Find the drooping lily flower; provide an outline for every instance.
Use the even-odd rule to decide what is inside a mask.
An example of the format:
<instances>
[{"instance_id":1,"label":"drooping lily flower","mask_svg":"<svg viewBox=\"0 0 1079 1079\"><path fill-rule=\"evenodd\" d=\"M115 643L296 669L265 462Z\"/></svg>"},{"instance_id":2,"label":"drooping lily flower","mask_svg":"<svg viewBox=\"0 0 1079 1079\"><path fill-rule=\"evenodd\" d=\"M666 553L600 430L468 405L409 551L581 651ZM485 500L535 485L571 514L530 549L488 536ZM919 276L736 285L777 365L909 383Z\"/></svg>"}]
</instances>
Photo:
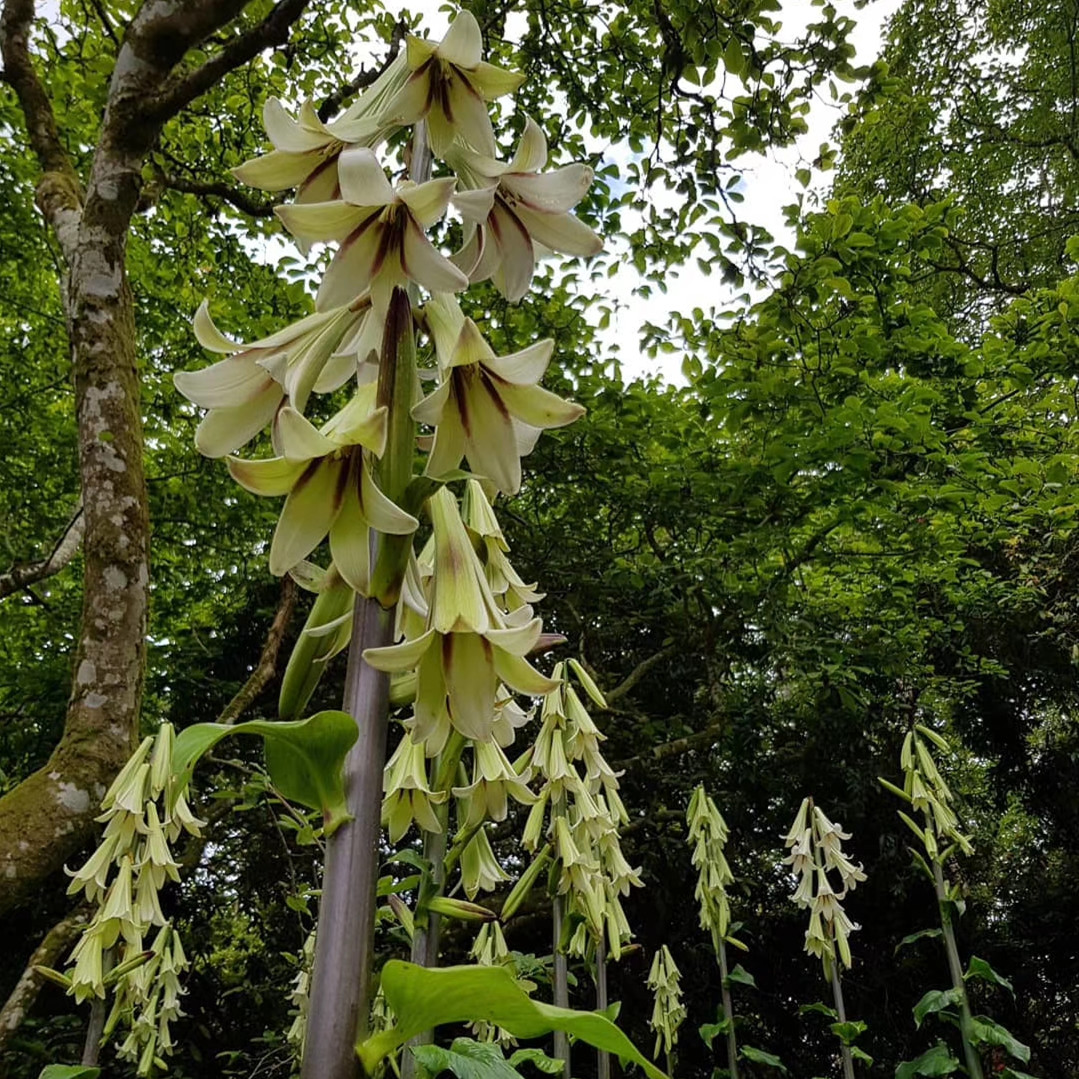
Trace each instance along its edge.
<instances>
[{"instance_id":1,"label":"drooping lily flower","mask_svg":"<svg viewBox=\"0 0 1079 1079\"><path fill-rule=\"evenodd\" d=\"M406 57L400 53L381 75L335 120L324 124L310 101L304 103L295 117L291 116L277 98L268 98L263 109L264 126L274 149L233 169L233 175L244 184L272 192L298 187L296 202L330 201L339 197L337 159L342 150L351 144L373 148L383 141L397 126L382 122L381 115L387 102L404 85L409 69Z\"/></svg>"},{"instance_id":2,"label":"drooping lily flower","mask_svg":"<svg viewBox=\"0 0 1079 1079\"><path fill-rule=\"evenodd\" d=\"M510 494L518 492L521 480L520 458L534 446L540 430L568 425L585 413L582 407L541 388L538 384L550 360L554 342L546 340L504 357L497 357L470 319L466 319L452 296L438 296L425 305L426 319L434 337L443 379L435 391L412 409L413 418L435 427L435 434L426 468L427 474L438 477L457 467L464 456L473 470L489 478L500 490Z\"/></svg>"},{"instance_id":3,"label":"drooping lily flower","mask_svg":"<svg viewBox=\"0 0 1079 1079\"><path fill-rule=\"evenodd\" d=\"M426 116L428 124L428 140L434 154L442 159L458 137L479 153L493 156L497 150L486 103L517 89L525 79L522 75L482 61L482 35L475 17L465 10L455 17L444 39L438 44L412 36L407 39L407 61L412 73L404 86L387 105L381 119L387 124L412 125Z\"/></svg>"},{"instance_id":4,"label":"drooping lily flower","mask_svg":"<svg viewBox=\"0 0 1079 1079\"><path fill-rule=\"evenodd\" d=\"M390 842L397 843L414 820L422 830L439 833L443 830L433 807L447 800L448 793L444 791L433 791L428 784L425 754L423 744L415 741L407 730L385 768L383 788L385 796L382 807L382 822L389 827Z\"/></svg>"},{"instance_id":5,"label":"drooping lily flower","mask_svg":"<svg viewBox=\"0 0 1079 1079\"><path fill-rule=\"evenodd\" d=\"M281 409L275 422L274 442L280 456L261 460L227 459L231 474L247 491L266 496L288 495L271 544L269 566L272 573L281 576L306 557L328 533L333 560L338 572L353 589L364 594L370 582L370 530L407 536L419 523L389 500L375 484L364 450L381 456L386 440L386 408L375 406L376 384L361 385L352 401L319 430L289 405Z\"/></svg>"},{"instance_id":6,"label":"drooping lily flower","mask_svg":"<svg viewBox=\"0 0 1079 1079\"><path fill-rule=\"evenodd\" d=\"M507 617L497 606L458 511L456 499L443 486L427 502L433 526L435 569L426 630L419 637L386 647L365 650L364 658L372 667L392 674L417 669L415 719L411 722L412 738L425 743L428 756L440 752L452 728L477 742L490 741L496 717L496 700L500 682L523 694L538 696L550 691L557 684L534 669L525 658L539 643L543 624L527 607Z\"/></svg>"},{"instance_id":7,"label":"drooping lily flower","mask_svg":"<svg viewBox=\"0 0 1079 1079\"><path fill-rule=\"evenodd\" d=\"M469 278L433 246L424 231L444 215L456 181L452 177L436 179L419 185L407 180L394 189L374 154L367 148L351 148L342 152L337 162L341 200L279 206L274 210L293 236L304 242L342 241L322 281L316 297L316 308L321 311L347 304L370 287L377 311L385 312L393 288L414 281L431 291L458 291L467 287Z\"/></svg>"},{"instance_id":8,"label":"drooping lily flower","mask_svg":"<svg viewBox=\"0 0 1079 1079\"><path fill-rule=\"evenodd\" d=\"M453 788L454 797L467 801L468 812L460 826L467 828L475 826L487 819L500 822L505 819L508 809L507 797L511 797L520 804L530 805L536 803L536 797L526 786L530 773L518 774L496 742L478 742L473 745L473 782L467 786Z\"/></svg>"},{"instance_id":9,"label":"drooping lily flower","mask_svg":"<svg viewBox=\"0 0 1079 1079\"><path fill-rule=\"evenodd\" d=\"M458 151L451 161L460 178L471 189L458 191L453 200L465 220L467 241L454 260L468 272L472 283L490 279L510 302L518 301L528 291L538 253L537 246L566 254L587 257L601 252L603 244L599 237L570 212L585 195L593 179L592 169L578 162L543 174L548 155L546 138L541 128L529 118L514 158L508 164Z\"/></svg>"},{"instance_id":10,"label":"drooping lily flower","mask_svg":"<svg viewBox=\"0 0 1079 1079\"><path fill-rule=\"evenodd\" d=\"M245 444L271 422L285 397L300 412L305 408L311 392L327 393L337 389L357 372L381 339L382 321L375 316L366 297L356 303L310 315L273 334L250 343L235 342L221 333L211 319L206 300L198 308L192 324L199 343L209 351L229 357L201 370L176 372L173 379L178 390L199 407L210 409L196 432L196 447L207 457L222 457Z\"/></svg>"}]
</instances>

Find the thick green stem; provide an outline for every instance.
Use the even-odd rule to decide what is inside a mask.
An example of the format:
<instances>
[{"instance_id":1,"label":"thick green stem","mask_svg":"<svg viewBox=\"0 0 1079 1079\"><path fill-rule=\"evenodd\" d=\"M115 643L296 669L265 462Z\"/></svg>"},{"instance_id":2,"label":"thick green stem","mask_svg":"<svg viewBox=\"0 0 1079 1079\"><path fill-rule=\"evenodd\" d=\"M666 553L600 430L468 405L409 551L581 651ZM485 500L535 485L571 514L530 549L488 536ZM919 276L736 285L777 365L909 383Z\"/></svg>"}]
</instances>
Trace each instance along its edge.
<instances>
[{"instance_id":1,"label":"thick green stem","mask_svg":"<svg viewBox=\"0 0 1079 1079\"><path fill-rule=\"evenodd\" d=\"M738 1056L734 1019L733 1005L728 978L728 964L724 940L720 939L716 943L716 950L721 976L721 996L726 1032L726 1040L728 1064L728 1071L731 1079L739 1079Z\"/></svg>"},{"instance_id":2,"label":"thick green stem","mask_svg":"<svg viewBox=\"0 0 1079 1079\"><path fill-rule=\"evenodd\" d=\"M946 954L953 988L957 994L960 1013L960 1028L967 1071L971 1079L984 1079L981 1061L973 1040L973 1022L959 955L952 916L942 869L940 863L934 859L933 866L935 887Z\"/></svg>"},{"instance_id":3,"label":"thick green stem","mask_svg":"<svg viewBox=\"0 0 1079 1079\"><path fill-rule=\"evenodd\" d=\"M838 1022L843 1023L847 1022L838 961L834 961L830 964L831 968L830 979L833 992L833 996ZM854 1079L853 1059L850 1049L845 1040L840 1039L840 1043L844 1079Z\"/></svg>"},{"instance_id":4,"label":"thick green stem","mask_svg":"<svg viewBox=\"0 0 1079 1079\"><path fill-rule=\"evenodd\" d=\"M608 998L606 946L602 932L596 942L595 953L595 967L596 1011L604 1011L608 1006ZM597 1079L610 1079L610 1054L600 1049L597 1054Z\"/></svg>"}]
</instances>

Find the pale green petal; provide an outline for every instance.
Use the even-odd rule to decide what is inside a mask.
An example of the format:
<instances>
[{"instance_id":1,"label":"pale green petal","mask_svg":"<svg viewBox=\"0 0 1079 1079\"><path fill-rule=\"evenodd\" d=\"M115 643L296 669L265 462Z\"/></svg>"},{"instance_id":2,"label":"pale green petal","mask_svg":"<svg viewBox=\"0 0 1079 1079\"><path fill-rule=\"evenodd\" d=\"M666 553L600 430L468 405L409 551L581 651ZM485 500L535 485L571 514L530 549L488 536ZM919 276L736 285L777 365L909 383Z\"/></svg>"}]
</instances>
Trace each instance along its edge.
<instances>
[{"instance_id":1,"label":"pale green petal","mask_svg":"<svg viewBox=\"0 0 1079 1079\"><path fill-rule=\"evenodd\" d=\"M592 182L593 174L591 168L582 164L573 164L545 174L508 173L502 177L501 184L503 188L528 208L547 213L558 214L568 212L583 198Z\"/></svg>"},{"instance_id":2,"label":"pale green petal","mask_svg":"<svg viewBox=\"0 0 1079 1079\"><path fill-rule=\"evenodd\" d=\"M589 228L570 214L549 214L536 211L519 204L515 211L534 239L552 249L569 255L590 256L599 253L603 246L599 237Z\"/></svg>"},{"instance_id":3,"label":"pale green petal","mask_svg":"<svg viewBox=\"0 0 1079 1079\"><path fill-rule=\"evenodd\" d=\"M466 77L481 97L486 101L491 101L506 94L515 92L526 79L523 74L481 61L476 67L466 73Z\"/></svg>"},{"instance_id":4,"label":"pale green petal","mask_svg":"<svg viewBox=\"0 0 1079 1079\"><path fill-rule=\"evenodd\" d=\"M529 117L525 122L525 127L516 152L507 170L511 172L528 173L538 172L545 167L548 154L547 140L542 128Z\"/></svg>"},{"instance_id":5,"label":"pale green petal","mask_svg":"<svg viewBox=\"0 0 1079 1079\"><path fill-rule=\"evenodd\" d=\"M485 222L493 207L497 185L490 186L461 191L457 191L453 197L453 204L461 214L465 221L481 224Z\"/></svg>"},{"instance_id":6,"label":"pale green petal","mask_svg":"<svg viewBox=\"0 0 1079 1079\"><path fill-rule=\"evenodd\" d=\"M429 332L434 340L440 363L444 367L450 366L453 353L457 343L465 317L455 296L449 292L432 295L424 306L423 311Z\"/></svg>"},{"instance_id":7,"label":"pale green petal","mask_svg":"<svg viewBox=\"0 0 1079 1079\"><path fill-rule=\"evenodd\" d=\"M371 208L389 205L394 199L393 188L375 154L367 147L352 147L343 151L338 157L338 178L342 196L345 201L357 207Z\"/></svg>"},{"instance_id":8,"label":"pale green petal","mask_svg":"<svg viewBox=\"0 0 1079 1079\"><path fill-rule=\"evenodd\" d=\"M558 687L559 683L541 674L527 660L496 648L494 656L495 669L499 677L511 688L523 694L531 696L543 696Z\"/></svg>"},{"instance_id":9,"label":"pale green petal","mask_svg":"<svg viewBox=\"0 0 1079 1079\"><path fill-rule=\"evenodd\" d=\"M556 395L538 386L521 386L503 382L498 387L499 396L514 417L531 426L546 429L565 426L576 421L585 413L585 409L577 403L563 400Z\"/></svg>"},{"instance_id":10,"label":"pale green petal","mask_svg":"<svg viewBox=\"0 0 1079 1079\"><path fill-rule=\"evenodd\" d=\"M373 276L379 270L384 254L385 227L376 213L370 217L344 241L327 270L317 294L316 304L320 310L348 304L369 287Z\"/></svg>"},{"instance_id":11,"label":"pale green petal","mask_svg":"<svg viewBox=\"0 0 1079 1079\"><path fill-rule=\"evenodd\" d=\"M451 725L446 706L446 689L443 676L441 646L441 637L436 637L435 643L420 660L417 672L417 687L414 705L414 723L410 731L414 740L424 742L427 755L432 756L441 751L451 730Z\"/></svg>"},{"instance_id":12,"label":"pale green petal","mask_svg":"<svg viewBox=\"0 0 1079 1079\"><path fill-rule=\"evenodd\" d=\"M249 460L229 456L227 463L231 475L235 481L252 493L263 496L278 496L288 494L305 469L305 464L289 461L282 457L256 460Z\"/></svg>"},{"instance_id":13,"label":"pale green petal","mask_svg":"<svg viewBox=\"0 0 1079 1079\"><path fill-rule=\"evenodd\" d=\"M360 473L366 474L362 461L362 455L356 454L353 461L341 508L330 530L330 548L334 563L341 575L351 588L363 596L369 594L370 571L371 567L370 530L361 505L359 490Z\"/></svg>"},{"instance_id":14,"label":"pale green petal","mask_svg":"<svg viewBox=\"0 0 1079 1079\"><path fill-rule=\"evenodd\" d=\"M346 462L339 459L326 458L312 463L300 474L288 496L272 540L269 558L270 573L280 577L310 553L327 534L341 507L346 476Z\"/></svg>"},{"instance_id":15,"label":"pale green petal","mask_svg":"<svg viewBox=\"0 0 1079 1079\"><path fill-rule=\"evenodd\" d=\"M338 445L362 445L380 457L385 448L387 421L387 410L385 406L373 408L377 386L370 383L358 387L353 399L322 428L322 433Z\"/></svg>"},{"instance_id":16,"label":"pale green petal","mask_svg":"<svg viewBox=\"0 0 1079 1079\"><path fill-rule=\"evenodd\" d=\"M327 140L333 139L334 135L319 117L312 101L308 99L302 103L298 113L298 122L303 129L320 135Z\"/></svg>"},{"instance_id":17,"label":"pale green petal","mask_svg":"<svg viewBox=\"0 0 1079 1079\"><path fill-rule=\"evenodd\" d=\"M448 693L450 717L455 728L466 737L483 741L489 738L494 719L494 704L497 685L493 663L493 646L481 636L474 633L450 633L442 638L442 655L443 673Z\"/></svg>"},{"instance_id":18,"label":"pale green petal","mask_svg":"<svg viewBox=\"0 0 1079 1079\"><path fill-rule=\"evenodd\" d=\"M278 413L275 423L275 442L280 454L288 460L296 462L305 462L315 458L325 457L338 449L338 444L321 434L304 416L287 404Z\"/></svg>"},{"instance_id":19,"label":"pale green petal","mask_svg":"<svg viewBox=\"0 0 1079 1079\"><path fill-rule=\"evenodd\" d=\"M410 212L422 228L429 228L443 217L453 194L456 182L452 176L432 180L422 184L411 185L407 183L402 184L397 196L408 208Z\"/></svg>"},{"instance_id":20,"label":"pale green petal","mask_svg":"<svg viewBox=\"0 0 1079 1079\"><path fill-rule=\"evenodd\" d=\"M450 366L455 367L468 367L487 362L494 357L493 351L482 335L472 318L466 318L463 323L454 349Z\"/></svg>"},{"instance_id":21,"label":"pale green petal","mask_svg":"<svg viewBox=\"0 0 1079 1079\"><path fill-rule=\"evenodd\" d=\"M411 34L406 36L406 57L409 68L414 71L430 60L438 50L438 43Z\"/></svg>"},{"instance_id":22,"label":"pale green petal","mask_svg":"<svg viewBox=\"0 0 1079 1079\"><path fill-rule=\"evenodd\" d=\"M514 418L513 423L518 455L522 457L528 456L534 449L542 433L542 429L528 425Z\"/></svg>"},{"instance_id":23,"label":"pale green petal","mask_svg":"<svg viewBox=\"0 0 1079 1079\"><path fill-rule=\"evenodd\" d=\"M521 479L520 460L516 451L516 442L509 411L488 377L481 375L470 380L467 392L460 394L462 424L466 438L466 454L472 470L490 479L505 494L514 494L519 490Z\"/></svg>"},{"instance_id":24,"label":"pale green petal","mask_svg":"<svg viewBox=\"0 0 1079 1079\"><path fill-rule=\"evenodd\" d=\"M433 526L435 549L435 569L434 592L431 607L431 625L441 633L460 632L484 632L491 627L489 611L494 605L487 588L483 573L460 516L456 498L443 486L428 500L428 510Z\"/></svg>"},{"instance_id":25,"label":"pale green petal","mask_svg":"<svg viewBox=\"0 0 1079 1079\"><path fill-rule=\"evenodd\" d=\"M452 376L445 380L428 396L411 408L411 415L417 422L437 427L442 421L442 417L450 397L452 382Z\"/></svg>"},{"instance_id":26,"label":"pale green petal","mask_svg":"<svg viewBox=\"0 0 1079 1079\"><path fill-rule=\"evenodd\" d=\"M481 62L482 54L482 36L478 22L470 12L462 10L457 14L444 37L437 48L437 56L442 59L459 67L472 68Z\"/></svg>"},{"instance_id":27,"label":"pale green petal","mask_svg":"<svg viewBox=\"0 0 1079 1079\"><path fill-rule=\"evenodd\" d=\"M364 649L363 659L374 669L388 673L399 673L414 670L437 636L432 628L419 637L388 646Z\"/></svg>"},{"instance_id":28,"label":"pale green petal","mask_svg":"<svg viewBox=\"0 0 1079 1079\"><path fill-rule=\"evenodd\" d=\"M465 452L465 435L455 403L445 410L436 428L433 443L426 463L425 474L437 478L457 468L460 464Z\"/></svg>"},{"instance_id":29,"label":"pale green petal","mask_svg":"<svg viewBox=\"0 0 1079 1079\"><path fill-rule=\"evenodd\" d=\"M229 354L241 351L245 347L242 343L236 342L222 334L210 316L208 307L209 301L205 298L200 304L193 318L192 325L196 338L202 347L213 352Z\"/></svg>"},{"instance_id":30,"label":"pale green petal","mask_svg":"<svg viewBox=\"0 0 1079 1079\"><path fill-rule=\"evenodd\" d=\"M469 281L467 276L436 249L416 222L410 218L405 225L401 265L408 277L432 292L462 291L468 287Z\"/></svg>"},{"instance_id":31,"label":"pale green petal","mask_svg":"<svg viewBox=\"0 0 1079 1079\"><path fill-rule=\"evenodd\" d=\"M487 222L489 238L493 238L500 256L501 290L510 302L515 302L525 295L531 282L535 261L535 256L529 229L524 221L515 213L509 210L501 199L496 199L495 207Z\"/></svg>"},{"instance_id":32,"label":"pale green petal","mask_svg":"<svg viewBox=\"0 0 1079 1079\"><path fill-rule=\"evenodd\" d=\"M294 342L300 338L317 333L328 323L340 318L343 312L339 309L315 312L265 337L240 346L240 348L251 350L265 350L276 349Z\"/></svg>"},{"instance_id":33,"label":"pale green petal","mask_svg":"<svg viewBox=\"0 0 1079 1079\"><path fill-rule=\"evenodd\" d=\"M381 533L397 535L409 535L417 529L419 523L417 519L400 508L379 489L371 476L369 468L364 467L362 473L360 500L362 515L371 526Z\"/></svg>"},{"instance_id":34,"label":"pale green petal","mask_svg":"<svg viewBox=\"0 0 1079 1079\"><path fill-rule=\"evenodd\" d=\"M284 108L278 99L272 97L267 99L263 112L263 120L267 135L277 150L302 153L311 150L315 150L325 145L330 140L324 132L309 130L296 121Z\"/></svg>"},{"instance_id":35,"label":"pale green petal","mask_svg":"<svg viewBox=\"0 0 1079 1079\"><path fill-rule=\"evenodd\" d=\"M240 406L210 410L202 421L196 431L195 442L197 450L205 456L213 458L222 457L244 445L270 423L282 399L282 389L269 379L267 385L259 394Z\"/></svg>"},{"instance_id":36,"label":"pale green petal","mask_svg":"<svg viewBox=\"0 0 1079 1079\"><path fill-rule=\"evenodd\" d=\"M341 240L359 227L373 213L370 209L339 201L283 205L275 207L274 212L293 236L309 243Z\"/></svg>"},{"instance_id":37,"label":"pale green petal","mask_svg":"<svg viewBox=\"0 0 1079 1079\"><path fill-rule=\"evenodd\" d=\"M445 98L446 112L439 101L433 104L429 117L429 140L436 155L443 159L451 147L455 135L480 153L493 157L497 151L487 105L483 98L465 77L455 72L450 74Z\"/></svg>"},{"instance_id":38,"label":"pale green petal","mask_svg":"<svg viewBox=\"0 0 1079 1079\"><path fill-rule=\"evenodd\" d=\"M320 164L320 159L315 153L274 150L247 161L231 170L236 179L245 185L272 192L285 190L303 183Z\"/></svg>"},{"instance_id":39,"label":"pale green petal","mask_svg":"<svg viewBox=\"0 0 1079 1079\"><path fill-rule=\"evenodd\" d=\"M540 381L549 363L553 350L553 340L545 339L525 349L502 357L492 357L484 361L485 365L502 380L517 385L535 385Z\"/></svg>"},{"instance_id":40,"label":"pale green petal","mask_svg":"<svg viewBox=\"0 0 1079 1079\"><path fill-rule=\"evenodd\" d=\"M320 161L298 188L294 200L295 204L303 204L335 201L340 200L341 195L338 177L337 156Z\"/></svg>"},{"instance_id":41,"label":"pale green petal","mask_svg":"<svg viewBox=\"0 0 1079 1079\"><path fill-rule=\"evenodd\" d=\"M383 124L412 125L428 113L432 98L432 74L429 68L419 71L415 71L404 85L387 104L381 118Z\"/></svg>"},{"instance_id":42,"label":"pale green petal","mask_svg":"<svg viewBox=\"0 0 1079 1079\"><path fill-rule=\"evenodd\" d=\"M341 387L352 377L356 376L358 366L356 353L333 353L327 361L314 383L312 390L319 394L327 394Z\"/></svg>"},{"instance_id":43,"label":"pale green petal","mask_svg":"<svg viewBox=\"0 0 1079 1079\"><path fill-rule=\"evenodd\" d=\"M255 363L249 353L229 357L206 368L195 371L178 371L173 374L173 380L177 390L198 406L204 408L234 408L244 405L264 391L271 380L265 371Z\"/></svg>"},{"instance_id":44,"label":"pale green petal","mask_svg":"<svg viewBox=\"0 0 1079 1079\"><path fill-rule=\"evenodd\" d=\"M534 649L542 632L542 619L537 617L521 626L499 630L488 630L485 636L495 646L516 656L526 656Z\"/></svg>"}]
</instances>

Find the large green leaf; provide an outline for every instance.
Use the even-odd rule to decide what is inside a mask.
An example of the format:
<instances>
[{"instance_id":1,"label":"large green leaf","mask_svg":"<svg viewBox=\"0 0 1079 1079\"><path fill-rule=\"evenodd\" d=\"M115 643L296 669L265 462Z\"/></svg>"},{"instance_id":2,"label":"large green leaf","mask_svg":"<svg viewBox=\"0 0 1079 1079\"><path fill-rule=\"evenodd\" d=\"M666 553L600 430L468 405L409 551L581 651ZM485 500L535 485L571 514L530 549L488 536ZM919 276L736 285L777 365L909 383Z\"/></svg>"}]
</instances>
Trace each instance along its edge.
<instances>
[{"instance_id":1,"label":"large green leaf","mask_svg":"<svg viewBox=\"0 0 1079 1079\"><path fill-rule=\"evenodd\" d=\"M411 1051L427 1075L434 1077L449 1070L457 1079L520 1079L518 1073L505 1059L499 1046L493 1043L483 1043L467 1038L457 1038L448 1049L432 1045L414 1046Z\"/></svg>"},{"instance_id":2,"label":"large green leaf","mask_svg":"<svg viewBox=\"0 0 1079 1079\"><path fill-rule=\"evenodd\" d=\"M739 1051L742 1057L752 1062L776 1069L785 1074L789 1071L778 1056L750 1046L742 1046Z\"/></svg>"},{"instance_id":3,"label":"large green leaf","mask_svg":"<svg viewBox=\"0 0 1079 1079\"><path fill-rule=\"evenodd\" d=\"M396 1027L377 1034L358 1044L357 1053L369 1074L384 1057L417 1034L446 1023L482 1020L497 1024L517 1038L536 1038L557 1030L618 1056L623 1061L638 1064L651 1079L666 1079L665 1074L648 1061L610 1020L595 1012L579 1012L532 1000L504 968L469 966L429 969L399 960L391 960L383 967L381 980L384 997L398 1020Z\"/></svg>"},{"instance_id":4,"label":"large green leaf","mask_svg":"<svg viewBox=\"0 0 1079 1079\"><path fill-rule=\"evenodd\" d=\"M955 988L944 990L932 990L926 993L914 1007L913 1012L916 1025L919 1029L927 1015L938 1013L959 1002L961 995Z\"/></svg>"},{"instance_id":5,"label":"large green leaf","mask_svg":"<svg viewBox=\"0 0 1079 1079\"><path fill-rule=\"evenodd\" d=\"M1018 1040L1004 1027L992 1020L984 1016L974 1016L973 1021L972 1039L975 1043L982 1044L1000 1046L1016 1059L1025 1064L1029 1062L1031 1054L1030 1048Z\"/></svg>"},{"instance_id":6,"label":"large green leaf","mask_svg":"<svg viewBox=\"0 0 1079 1079\"><path fill-rule=\"evenodd\" d=\"M101 1072L100 1068L81 1065L68 1065L52 1064L46 1066L41 1072L38 1079L97 1079Z\"/></svg>"},{"instance_id":7,"label":"large green leaf","mask_svg":"<svg viewBox=\"0 0 1079 1079\"><path fill-rule=\"evenodd\" d=\"M964 980L979 979L1004 988L1014 996L1014 989L1010 981L997 973L988 962L972 955L967 971L963 974Z\"/></svg>"},{"instance_id":8,"label":"large green leaf","mask_svg":"<svg viewBox=\"0 0 1079 1079\"><path fill-rule=\"evenodd\" d=\"M938 1043L934 1047L913 1061L904 1062L897 1067L894 1079L914 1079L918 1076L933 1077L951 1075L960 1068L960 1063L951 1053L944 1043Z\"/></svg>"},{"instance_id":9,"label":"large green leaf","mask_svg":"<svg viewBox=\"0 0 1079 1079\"><path fill-rule=\"evenodd\" d=\"M234 725L203 723L186 728L176 737L171 770L178 780L177 789L182 790L187 784L199 759L222 739L232 734L254 734L265 738L267 767L274 784L283 796L309 808L322 811L327 835L348 818L344 788L343 768L345 756L357 737L358 729L352 717L341 711L327 710L303 720L277 722L256 720Z\"/></svg>"}]
</instances>

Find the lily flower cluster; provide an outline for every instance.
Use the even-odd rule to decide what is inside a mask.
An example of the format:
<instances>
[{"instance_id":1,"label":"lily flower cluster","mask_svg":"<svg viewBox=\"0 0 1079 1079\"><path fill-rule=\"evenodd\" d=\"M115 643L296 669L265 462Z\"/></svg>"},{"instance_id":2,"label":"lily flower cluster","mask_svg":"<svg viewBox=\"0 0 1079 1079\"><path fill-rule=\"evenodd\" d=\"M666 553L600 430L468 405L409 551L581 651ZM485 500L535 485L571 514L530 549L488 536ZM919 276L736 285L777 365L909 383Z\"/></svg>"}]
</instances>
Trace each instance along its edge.
<instances>
[{"instance_id":1,"label":"lily flower cluster","mask_svg":"<svg viewBox=\"0 0 1079 1079\"><path fill-rule=\"evenodd\" d=\"M900 762L906 780L902 789L882 779L881 783L921 813L923 824L919 825L904 812L898 814L922 843L929 859L943 865L957 848L968 855L974 852L969 837L960 830L958 818L952 806L954 796L937 768L925 741L931 742L945 753L951 752L947 740L927 726L917 723L906 735L901 749Z\"/></svg>"},{"instance_id":2,"label":"lily flower cluster","mask_svg":"<svg viewBox=\"0 0 1079 1079\"><path fill-rule=\"evenodd\" d=\"M501 927L497 921L492 921L481 926L469 955L480 966L504 966L514 971L514 960L505 940ZM505 1047L517 1045L517 1039L503 1028L486 1020L477 1020L469 1023L469 1028L478 1041L495 1042Z\"/></svg>"},{"instance_id":3,"label":"lily flower cluster","mask_svg":"<svg viewBox=\"0 0 1079 1079\"><path fill-rule=\"evenodd\" d=\"M598 749L603 738L570 680L571 671L587 695L599 707L607 707L601 691L577 659L555 665L555 686L544 698L541 711L541 728L524 760L545 780L526 823L522 842L533 851L549 839L560 867L558 891L569 896L569 914L579 920L567 951L582 956L605 935L610 954L616 959L633 935L620 902L633 886L642 886L638 870L630 866L621 849L618 828L629 820L618 792L618 777Z\"/></svg>"},{"instance_id":4,"label":"lily flower cluster","mask_svg":"<svg viewBox=\"0 0 1079 1079\"><path fill-rule=\"evenodd\" d=\"M708 796L703 786L698 786L691 797L687 812L687 821L690 842L693 846L692 863L698 870L698 881L694 893L700 907L700 926L711 934L715 951L719 953L721 943L727 941L744 950L745 945L730 936L730 908L727 887L735 882L723 850L730 835L727 825L712 799Z\"/></svg>"},{"instance_id":5,"label":"lily flower cluster","mask_svg":"<svg viewBox=\"0 0 1079 1079\"><path fill-rule=\"evenodd\" d=\"M119 1050L121 1057L136 1062L138 1076L152 1075L154 1067L164 1067L160 1057L173 1051L169 1024L180 1015L180 975L188 964L178 935L162 911L158 895L167 881L179 881L178 867L170 848L184 832L198 837L202 823L193 816L171 768L174 733L170 724L162 724L156 736L146 737L104 795L99 821L105 825L102 842L82 867L73 873L67 894L82 892L97 909L72 952L66 982L77 1000L105 998L107 988L115 993L114 1003L105 1025L104 1036L109 1037L123 1018L131 1029ZM158 930L148 948L145 940L156 926Z\"/></svg>"},{"instance_id":6,"label":"lily flower cluster","mask_svg":"<svg viewBox=\"0 0 1079 1079\"><path fill-rule=\"evenodd\" d=\"M682 1002L682 992L680 988L680 973L666 945L662 945L655 954L647 981L648 986L654 993L654 1008L650 1024L657 1035L653 1055L658 1058L661 1048L669 1055L677 1041L679 1028L687 1014Z\"/></svg>"},{"instance_id":7,"label":"lily flower cluster","mask_svg":"<svg viewBox=\"0 0 1079 1079\"><path fill-rule=\"evenodd\" d=\"M845 967L853 965L848 936L860 927L851 921L841 905L841 900L860 883L867 879L862 867L851 862L843 852L841 842L851 839L851 834L843 832L839 824L831 822L811 798L805 798L801 804L793 824L785 839L785 845L791 852L783 862L790 865L799 882L793 897L794 902L810 911L810 921L806 936L805 951L821 959L827 974L831 971L837 955ZM841 890L834 889L830 873L838 874Z\"/></svg>"}]
</instances>

